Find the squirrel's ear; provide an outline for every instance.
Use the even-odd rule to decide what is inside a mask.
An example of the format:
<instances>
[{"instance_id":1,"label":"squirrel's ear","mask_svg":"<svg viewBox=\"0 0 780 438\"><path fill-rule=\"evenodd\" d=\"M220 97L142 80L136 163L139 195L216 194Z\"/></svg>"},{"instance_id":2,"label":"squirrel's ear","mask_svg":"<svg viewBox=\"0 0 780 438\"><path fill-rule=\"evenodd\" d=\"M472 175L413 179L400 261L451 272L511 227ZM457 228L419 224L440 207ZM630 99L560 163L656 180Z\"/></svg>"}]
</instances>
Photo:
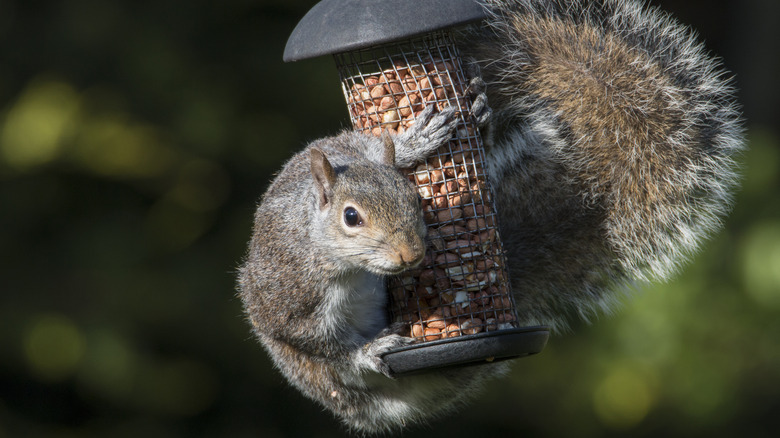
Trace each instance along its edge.
<instances>
[{"instance_id":1,"label":"squirrel's ear","mask_svg":"<svg viewBox=\"0 0 780 438\"><path fill-rule=\"evenodd\" d=\"M381 138L383 143L383 153L382 162L387 165L395 167L395 145L387 130L383 130Z\"/></svg>"},{"instance_id":2,"label":"squirrel's ear","mask_svg":"<svg viewBox=\"0 0 780 438\"><path fill-rule=\"evenodd\" d=\"M332 166L323 152L317 147L310 148L311 171L314 183L318 196L320 209L323 210L327 207L330 201L331 193L332 188L335 182L336 175Z\"/></svg>"}]
</instances>

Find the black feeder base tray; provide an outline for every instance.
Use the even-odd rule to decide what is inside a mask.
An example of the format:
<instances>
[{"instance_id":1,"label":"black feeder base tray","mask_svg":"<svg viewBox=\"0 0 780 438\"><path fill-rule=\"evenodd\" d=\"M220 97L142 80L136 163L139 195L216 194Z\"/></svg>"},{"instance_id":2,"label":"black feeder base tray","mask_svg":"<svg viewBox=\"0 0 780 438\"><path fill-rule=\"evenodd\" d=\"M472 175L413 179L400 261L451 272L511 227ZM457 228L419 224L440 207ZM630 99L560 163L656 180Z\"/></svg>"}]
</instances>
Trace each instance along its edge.
<instances>
[{"instance_id":1,"label":"black feeder base tray","mask_svg":"<svg viewBox=\"0 0 780 438\"><path fill-rule=\"evenodd\" d=\"M444 368L483 364L527 356L541 352L545 345L549 336L549 326L533 326L513 329L495 331L444 339L412 345L385 353L382 358L389 367L394 376L410 375Z\"/></svg>"}]
</instances>

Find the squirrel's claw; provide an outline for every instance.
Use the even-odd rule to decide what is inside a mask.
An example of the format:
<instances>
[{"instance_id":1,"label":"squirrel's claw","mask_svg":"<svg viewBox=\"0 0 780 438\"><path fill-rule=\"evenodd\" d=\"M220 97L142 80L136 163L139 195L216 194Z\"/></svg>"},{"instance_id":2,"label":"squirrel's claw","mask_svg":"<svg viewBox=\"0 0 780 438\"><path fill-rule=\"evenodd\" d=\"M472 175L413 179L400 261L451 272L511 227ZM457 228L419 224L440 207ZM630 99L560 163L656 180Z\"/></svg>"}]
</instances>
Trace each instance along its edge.
<instances>
[{"instance_id":1,"label":"squirrel's claw","mask_svg":"<svg viewBox=\"0 0 780 438\"><path fill-rule=\"evenodd\" d=\"M372 369L390 378L394 378L388 364L382 359L382 355L395 349L403 347L412 343L412 339L395 333L387 334L390 330L396 330L391 326L382 331L376 338L363 347L363 352L370 360Z\"/></svg>"},{"instance_id":2,"label":"squirrel's claw","mask_svg":"<svg viewBox=\"0 0 780 438\"><path fill-rule=\"evenodd\" d=\"M470 81L465 93L472 98L472 102L469 116L473 119L479 128L487 125L492 115L492 109L489 107L486 92L485 94L486 85L483 79L479 76L474 76Z\"/></svg>"},{"instance_id":3,"label":"squirrel's claw","mask_svg":"<svg viewBox=\"0 0 780 438\"><path fill-rule=\"evenodd\" d=\"M405 333L409 333L409 324L402 322L394 322L379 332L379 334L375 337L378 338L384 337L395 334L401 335Z\"/></svg>"}]
</instances>

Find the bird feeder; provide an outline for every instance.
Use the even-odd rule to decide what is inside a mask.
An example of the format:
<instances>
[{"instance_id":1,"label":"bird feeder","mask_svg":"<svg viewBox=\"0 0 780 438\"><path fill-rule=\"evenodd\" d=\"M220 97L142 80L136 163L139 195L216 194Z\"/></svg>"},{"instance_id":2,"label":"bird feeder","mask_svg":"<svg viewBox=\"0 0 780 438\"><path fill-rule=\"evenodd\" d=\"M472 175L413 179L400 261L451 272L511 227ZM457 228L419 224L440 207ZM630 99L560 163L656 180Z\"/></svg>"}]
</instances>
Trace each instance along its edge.
<instances>
[{"instance_id":1,"label":"bird feeder","mask_svg":"<svg viewBox=\"0 0 780 438\"><path fill-rule=\"evenodd\" d=\"M545 326L519 327L499 232L498 221L484 164L485 154L478 128L470 118L471 101L466 91L468 83L460 56L451 34L451 29L484 18L484 10L475 0L323 0L315 5L301 20L289 38L284 54L284 61L295 61L323 55L334 55L353 128L368 135L401 134L412 127L424 108L434 104L439 110L451 105L459 109L459 121L454 137L424 163L403 171L417 187L423 201L423 213L428 229L426 256L419 268L389 280L390 321L406 323L406 335L415 340L411 345L387 353L382 357L396 376L446 367L471 365L525 356L542 351L550 331Z\"/></svg>"}]
</instances>

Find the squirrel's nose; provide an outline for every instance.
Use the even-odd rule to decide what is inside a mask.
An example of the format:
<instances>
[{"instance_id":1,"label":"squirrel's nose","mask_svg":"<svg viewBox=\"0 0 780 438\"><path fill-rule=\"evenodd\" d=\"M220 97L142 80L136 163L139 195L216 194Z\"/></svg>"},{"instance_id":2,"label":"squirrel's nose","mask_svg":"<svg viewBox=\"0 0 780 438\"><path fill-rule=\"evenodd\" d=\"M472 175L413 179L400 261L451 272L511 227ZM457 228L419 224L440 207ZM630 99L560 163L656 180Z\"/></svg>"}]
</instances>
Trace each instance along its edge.
<instances>
[{"instance_id":1,"label":"squirrel's nose","mask_svg":"<svg viewBox=\"0 0 780 438\"><path fill-rule=\"evenodd\" d=\"M425 254L424 245L411 245L407 246L405 245L400 247L398 253L401 265L410 267L415 266L421 262Z\"/></svg>"}]
</instances>

